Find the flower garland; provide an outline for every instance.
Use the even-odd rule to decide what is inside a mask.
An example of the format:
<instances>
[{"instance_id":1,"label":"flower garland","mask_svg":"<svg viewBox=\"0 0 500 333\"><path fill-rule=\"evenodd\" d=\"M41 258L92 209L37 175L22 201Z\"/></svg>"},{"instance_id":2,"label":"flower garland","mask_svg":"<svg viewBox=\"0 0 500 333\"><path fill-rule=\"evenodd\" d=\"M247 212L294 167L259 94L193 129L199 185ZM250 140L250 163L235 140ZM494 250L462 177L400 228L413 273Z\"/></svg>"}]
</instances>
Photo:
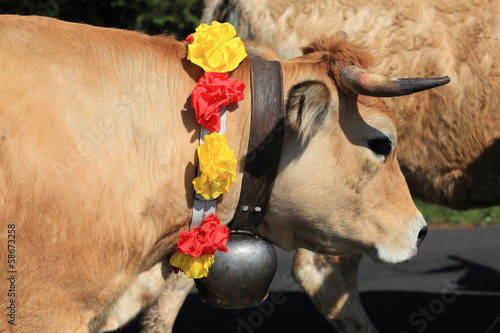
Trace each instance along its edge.
<instances>
[{"instance_id":1,"label":"flower garland","mask_svg":"<svg viewBox=\"0 0 500 333\"><path fill-rule=\"evenodd\" d=\"M189 35L185 40L189 43L187 59L199 66L205 71L192 92L191 107L195 109L197 122L212 133L204 136L203 143L197 149L200 176L193 180L194 190L206 200L218 198L222 193L227 193L231 185L236 179L236 161L234 151L229 149L225 135L217 133L221 131L221 108L244 98L243 91L245 87L245 81L239 81L229 78L227 72L236 69L243 59L247 56L243 42L237 37L235 28L229 23L221 23L214 21L211 25L201 24L193 34ZM226 244L229 236L229 229L223 225L219 225L220 221L214 214L210 214L202 223L200 227L194 228L188 232L182 232L175 253L170 257L170 262L176 273L181 270L190 278L196 279L207 276L210 267L214 261L214 255L216 250L227 252Z\"/></svg>"},{"instance_id":2,"label":"flower garland","mask_svg":"<svg viewBox=\"0 0 500 333\"><path fill-rule=\"evenodd\" d=\"M214 214L210 214L203 222L202 226L181 234L176 251L171 257L170 262L176 274L180 268L189 278L198 278L206 276L209 268L214 261L214 254L216 250L228 252L226 245L229 235L229 230L225 225L219 226L220 220Z\"/></svg>"},{"instance_id":3,"label":"flower garland","mask_svg":"<svg viewBox=\"0 0 500 333\"><path fill-rule=\"evenodd\" d=\"M204 144L200 145L197 150L201 175L193 180L195 190L205 199L216 199L223 193L227 193L233 182L237 180L235 170L237 161L234 157L234 151L229 149L224 135L218 135L216 131L211 134L204 137Z\"/></svg>"}]
</instances>

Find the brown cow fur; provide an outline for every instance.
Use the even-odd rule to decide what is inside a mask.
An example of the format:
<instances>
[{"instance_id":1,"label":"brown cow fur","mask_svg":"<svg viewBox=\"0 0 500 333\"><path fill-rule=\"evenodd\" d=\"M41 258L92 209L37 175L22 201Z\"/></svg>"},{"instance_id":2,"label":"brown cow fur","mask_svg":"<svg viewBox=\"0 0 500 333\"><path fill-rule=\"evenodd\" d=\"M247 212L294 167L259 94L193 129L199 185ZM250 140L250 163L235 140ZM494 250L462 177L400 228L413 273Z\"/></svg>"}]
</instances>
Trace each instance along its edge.
<instances>
[{"instance_id":1,"label":"brown cow fur","mask_svg":"<svg viewBox=\"0 0 500 333\"><path fill-rule=\"evenodd\" d=\"M187 44L164 36L152 37L140 33L64 22L42 17L26 17L2 15L0 22L0 70L2 74L0 86L0 218L2 239L6 240L7 224L15 224L17 239L17 326L10 326L5 315L0 322L0 332L15 327L17 332L76 332L114 327L107 317L122 318L121 311L136 313L156 299L165 285L164 272L169 266L165 256L174 250L181 231L188 230L194 191L191 183L195 176L195 153L198 145L199 127L189 106L190 93L202 73L200 68L186 60ZM228 143L238 159L245 160L248 132L248 113L241 111L228 117L228 124L238 135L227 135ZM219 206L218 216L227 224L237 204L239 181ZM1 287L3 306L8 300L4 282ZM0 256L2 262L7 263L5 240ZM243 110L249 110L250 99L239 103ZM246 60L240 67L248 72ZM127 296L134 296L134 302L127 302Z\"/></svg>"},{"instance_id":2,"label":"brown cow fur","mask_svg":"<svg viewBox=\"0 0 500 333\"><path fill-rule=\"evenodd\" d=\"M203 71L186 59L187 44L165 36L152 37L139 33L64 22L49 18L2 15L0 19L0 97L0 218L4 240L8 224L15 224L19 257L16 267L19 310L17 332L96 332L118 328L159 297L171 272L167 260L174 249L180 233L188 229L192 211L196 157L200 128L190 107L190 93ZM339 64L363 63L365 52L333 37L323 43L325 51L309 53L300 58L281 63L286 99L284 142L278 172L260 234L280 247L291 249L302 247L330 254L367 252L377 260L394 263L408 260L418 252L417 241L426 223L413 203L396 158L397 131L394 117L381 99L341 93L343 87L334 72ZM248 142L251 104L250 85L246 85L244 101L228 106L226 138L240 165L244 165ZM218 199L217 215L225 225L231 220L237 205L243 170L236 168L237 180L228 193ZM249 81L251 60L246 59L230 75L233 79ZM383 134L392 149L382 154L369 147L369 141L380 139ZM0 332L11 328L4 318L0 323ZM5 247L0 253L0 261L7 262ZM2 289L3 301L9 301L4 283ZM325 170L332 170L328 177L316 177ZM328 205L336 214L323 210ZM301 141L297 138L305 133L307 138ZM184 284L179 292L187 292Z\"/></svg>"}]
</instances>

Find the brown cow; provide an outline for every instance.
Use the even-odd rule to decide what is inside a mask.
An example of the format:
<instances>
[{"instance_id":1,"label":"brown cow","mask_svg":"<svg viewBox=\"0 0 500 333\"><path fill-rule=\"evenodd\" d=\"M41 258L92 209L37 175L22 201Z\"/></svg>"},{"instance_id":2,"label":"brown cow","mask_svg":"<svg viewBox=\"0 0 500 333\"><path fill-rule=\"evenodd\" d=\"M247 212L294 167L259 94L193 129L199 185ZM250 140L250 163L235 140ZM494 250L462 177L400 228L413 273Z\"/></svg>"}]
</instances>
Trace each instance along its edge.
<instances>
[{"instance_id":1,"label":"brown cow","mask_svg":"<svg viewBox=\"0 0 500 333\"><path fill-rule=\"evenodd\" d=\"M102 28L64 22L49 18L0 15L0 187L0 217L3 239L0 260L7 263L7 233L15 235L16 260L12 265L11 297L2 283L2 308L15 304L10 316L0 321L0 331L91 332L111 330L120 326L157 298L164 287L170 269L166 259L174 250L181 231L188 230L194 196L195 156L200 129L190 105L191 91L202 74L202 69L186 60L187 44L168 37L152 37L136 32ZM378 261L395 263L414 257L427 229L425 222L413 203L396 158L397 135L394 117L381 98L358 95L400 95L446 83L446 79L418 82L415 88L407 89L407 81L386 78L364 71L371 58L358 47L341 38L328 38L312 43L302 57L280 62L286 99L284 137L279 169L260 234L280 247L291 250L300 247L332 254L367 252ZM247 84L244 100L230 107L226 122L226 137L240 164L244 165L249 134L251 95ZM234 214L241 187L242 170L237 168L238 180L219 202L217 212L223 223L228 223ZM230 77L249 82L250 61L247 57Z\"/></svg>"},{"instance_id":2,"label":"brown cow","mask_svg":"<svg viewBox=\"0 0 500 333\"><path fill-rule=\"evenodd\" d=\"M375 68L384 74L413 75L427 76L442 72L449 74L455 84L445 93L431 91L400 99L386 99L388 106L394 111L400 135L398 157L412 194L426 200L461 209L500 204L500 111L500 65L500 5L498 1L481 0L472 2L455 0L434 1L426 0L413 0L397 2L385 0L364 1L356 0L313 0L299 1L231 0L227 1L207 0L202 21L227 21L236 26L241 37L263 41L272 45L284 59L302 54L299 45L306 45L320 36L342 31L367 46L375 57ZM332 324L341 331L352 331L341 326L340 321L357 323L367 331L375 331L360 305L354 280L360 255L342 258L322 256L299 249L295 260L294 271L297 280ZM325 280L321 289L316 281Z\"/></svg>"}]
</instances>

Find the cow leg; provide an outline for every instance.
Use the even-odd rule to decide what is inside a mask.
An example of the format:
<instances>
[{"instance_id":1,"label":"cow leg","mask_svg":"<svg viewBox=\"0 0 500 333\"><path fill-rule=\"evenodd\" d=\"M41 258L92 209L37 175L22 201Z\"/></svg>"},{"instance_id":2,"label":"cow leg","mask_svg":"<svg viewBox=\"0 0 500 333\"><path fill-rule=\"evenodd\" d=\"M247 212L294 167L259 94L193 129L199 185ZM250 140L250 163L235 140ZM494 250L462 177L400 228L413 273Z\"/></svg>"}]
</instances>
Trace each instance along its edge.
<instances>
[{"instance_id":1,"label":"cow leg","mask_svg":"<svg viewBox=\"0 0 500 333\"><path fill-rule=\"evenodd\" d=\"M182 273L177 274L171 273L166 280L166 287L162 292L160 296L154 304L145 311L142 321L142 333L168 333L172 332L175 320L186 297L194 285L193 280L188 278Z\"/></svg>"},{"instance_id":2,"label":"cow leg","mask_svg":"<svg viewBox=\"0 0 500 333\"><path fill-rule=\"evenodd\" d=\"M359 263L362 255L356 254L337 256L333 256L318 254L303 249L299 249L295 256L293 266L293 274L296 281L310 297L314 304L336 331L345 333L358 332L373 333L377 331L366 314L360 300L357 288L357 275Z\"/></svg>"}]
</instances>

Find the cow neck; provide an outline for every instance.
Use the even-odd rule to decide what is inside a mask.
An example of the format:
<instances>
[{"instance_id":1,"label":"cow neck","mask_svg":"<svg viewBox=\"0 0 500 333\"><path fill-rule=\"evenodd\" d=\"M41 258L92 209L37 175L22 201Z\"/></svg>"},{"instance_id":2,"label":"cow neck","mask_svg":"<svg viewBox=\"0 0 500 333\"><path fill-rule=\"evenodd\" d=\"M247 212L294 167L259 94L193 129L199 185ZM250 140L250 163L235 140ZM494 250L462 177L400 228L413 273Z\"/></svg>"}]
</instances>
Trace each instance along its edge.
<instances>
[{"instance_id":1,"label":"cow neck","mask_svg":"<svg viewBox=\"0 0 500 333\"><path fill-rule=\"evenodd\" d=\"M256 235L260 224L263 220L267 209L273 184L277 174L283 141L284 127L284 112L283 79L281 65L276 61L270 61L258 59L251 59L251 84L252 98L250 134L240 196L236 211L230 226L231 232L246 232Z\"/></svg>"}]
</instances>

